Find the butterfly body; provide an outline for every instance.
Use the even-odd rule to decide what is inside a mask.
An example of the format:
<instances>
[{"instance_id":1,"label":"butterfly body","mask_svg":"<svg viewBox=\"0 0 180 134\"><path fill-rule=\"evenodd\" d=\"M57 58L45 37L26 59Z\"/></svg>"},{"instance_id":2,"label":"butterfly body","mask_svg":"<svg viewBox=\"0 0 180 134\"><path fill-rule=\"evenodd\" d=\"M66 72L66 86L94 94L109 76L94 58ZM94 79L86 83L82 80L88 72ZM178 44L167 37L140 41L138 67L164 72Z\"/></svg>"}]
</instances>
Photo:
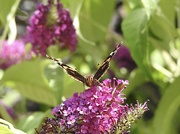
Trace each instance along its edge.
<instances>
[{"instance_id":1,"label":"butterfly body","mask_svg":"<svg viewBox=\"0 0 180 134\"><path fill-rule=\"evenodd\" d=\"M73 78L89 87L95 86L96 85L100 85L99 79L100 81L100 79L108 69L110 65L110 61L116 53L120 47L121 45L119 44L110 54L104 61L100 67L99 68L94 75L86 75L85 77L79 73L74 69L67 65L61 62L55 58L52 57L48 55L46 55L46 57L52 60L56 63L62 68L66 71L67 74Z\"/></svg>"},{"instance_id":2,"label":"butterfly body","mask_svg":"<svg viewBox=\"0 0 180 134\"><path fill-rule=\"evenodd\" d=\"M85 76L86 80L85 85L89 87L91 87L95 85L100 85L100 82L96 79L95 79L93 75L87 75Z\"/></svg>"}]
</instances>

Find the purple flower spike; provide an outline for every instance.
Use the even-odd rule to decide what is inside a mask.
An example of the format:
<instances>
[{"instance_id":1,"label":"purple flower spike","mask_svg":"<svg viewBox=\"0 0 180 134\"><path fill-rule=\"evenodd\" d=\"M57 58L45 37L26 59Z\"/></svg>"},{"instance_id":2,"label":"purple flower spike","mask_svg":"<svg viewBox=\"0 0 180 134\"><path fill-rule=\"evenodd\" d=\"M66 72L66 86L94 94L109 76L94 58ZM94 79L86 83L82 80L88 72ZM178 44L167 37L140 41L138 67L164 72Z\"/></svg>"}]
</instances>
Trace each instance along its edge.
<instances>
[{"instance_id":1,"label":"purple flower spike","mask_svg":"<svg viewBox=\"0 0 180 134\"><path fill-rule=\"evenodd\" d=\"M102 133L110 132L111 129L114 125L124 113L126 107L124 106L123 105L125 98L126 97L122 97L122 92L125 87L126 81L114 79L113 80L107 79L102 83L102 86L95 86L88 89L79 95L76 92L72 98L68 99L61 105L57 107L52 110L52 114L54 114L56 119L59 121L61 128L61 132L70 133L70 132L81 133L94 133L96 132L97 134ZM121 90L119 86L119 85L121 85Z\"/></svg>"},{"instance_id":2,"label":"purple flower spike","mask_svg":"<svg viewBox=\"0 0 180 134\"><path fill-rule=\"evenodd\" d=\"M129 81L119 80L114 78L113 80L108 79L104 80L101 85L91 87L78 95L76 92L73 97L68 99L58 106L52 110L52 113L55 117L51 119L53 123L49 122L47 124L52 124L51 127L56 129L58 133L64 133L85 134L108 134L117 132L121 132L124 134L129 132L130 124L141 117L144 112L148 110L147 103L141 104L138 101L134 108L133 106L130 107L126 104L124 104L125 99L126 99L122 93ZM46 133L50 133L56 131L49 129L43 125L38 133L42 134L46 132ZM56 125L54 122L55 119ZM125 123L128 121L126 125Z\"/></svg>"},{"instance_id":3,"label":"purple flower spike","mask_svg":"<svg viewBox=\"0 0 180 134\"><path fill-rule=\"evenodd\" d=\"M122 117L120 119L114 129L115 131L115 133L127 134L130 133L130 130L129 130L131 126L131 124L135 122L139 119L141 118L144 113L144 112L149 110L147 106L147 102L150 100L146 101L144 104L140 104L137 100L137 104L135 104L134 108L131 104L130 108L127 104L126 111Z\"/></svg>"},{"instance_id":4,"label":"purple flower spike","mask_svg":"<svg viewBox=\"0 0 180 134\"><path fill-rule=\"evenodd\" d=\"M72 20L70 17L69 11L63 8L63 6L58 0L57 4L53 4L53 0L49 0L48 5L46 5L40 4L37 8L37 9L34 13L34 14L30 19L30 23L28 27L27 28L26 41L31 43L33 51L37 54L39 53L44 56L45 56L47 49L50 45L54 45L57 43L59 43L61 47L65 47L73 51L75 50L77 43L77 39L74 27L73 28Z\"/></svg>"}]
</instances>

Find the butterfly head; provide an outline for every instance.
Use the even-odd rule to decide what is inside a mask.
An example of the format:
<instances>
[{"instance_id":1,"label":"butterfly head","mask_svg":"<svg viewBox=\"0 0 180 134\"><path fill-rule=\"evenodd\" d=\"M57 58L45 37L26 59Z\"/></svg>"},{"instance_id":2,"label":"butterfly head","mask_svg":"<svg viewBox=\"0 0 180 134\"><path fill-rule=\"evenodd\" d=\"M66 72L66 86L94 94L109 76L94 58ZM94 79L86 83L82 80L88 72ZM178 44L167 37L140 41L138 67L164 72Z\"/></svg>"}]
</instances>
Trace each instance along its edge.
<instances>
[{"instance_id":1,"label":"butterfly head","mask_svg":"<svg viewBox=\"0 0 180 134\"><path fill-rule=\"evenodd\" d=\"M85 78L86 80L85 85L89 87L95 86L96 85L100 85L100 83L96 78L95 80L93 75L86 75Z\"/></svg>"}]
</instances>

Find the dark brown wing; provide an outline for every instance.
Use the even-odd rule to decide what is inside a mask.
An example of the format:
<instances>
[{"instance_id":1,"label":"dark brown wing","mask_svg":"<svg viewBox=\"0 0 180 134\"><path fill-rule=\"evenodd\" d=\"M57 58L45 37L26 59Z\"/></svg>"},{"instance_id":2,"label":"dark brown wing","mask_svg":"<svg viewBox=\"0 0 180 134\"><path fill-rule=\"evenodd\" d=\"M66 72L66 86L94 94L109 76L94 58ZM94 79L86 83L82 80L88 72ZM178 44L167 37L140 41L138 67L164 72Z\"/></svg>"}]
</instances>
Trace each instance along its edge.
<instances>
[{"instance_id":1,"label":"dark brown wing","mask_svg":"<svg viewBox=\"0 0 180 134\"><path fill-rule=\"evenodd\" d=\"M76 80L85 84L86 83L86 79L84 78L85 77L80 74L75 70L69 66L60 62L60 61L55 58L52 57L48 55L46 55L46 57L52 60L66 71L66 73Z\"/></svg>"},{"instance_id":2,"label":"dark brown wing","mask_svg":"<svg viewBox=\"0 0 180 134\"><path fill-rule=\"evenodd\" d=\"M110 54L105 60L99 68L95 74L93 78L97 80L99 80L104 74L104 72L105 74L108 69L110 65L109 61L110 63L110 61L116 53L120 47L122 45L119 44Z\"/></svg>"}]
</instances>

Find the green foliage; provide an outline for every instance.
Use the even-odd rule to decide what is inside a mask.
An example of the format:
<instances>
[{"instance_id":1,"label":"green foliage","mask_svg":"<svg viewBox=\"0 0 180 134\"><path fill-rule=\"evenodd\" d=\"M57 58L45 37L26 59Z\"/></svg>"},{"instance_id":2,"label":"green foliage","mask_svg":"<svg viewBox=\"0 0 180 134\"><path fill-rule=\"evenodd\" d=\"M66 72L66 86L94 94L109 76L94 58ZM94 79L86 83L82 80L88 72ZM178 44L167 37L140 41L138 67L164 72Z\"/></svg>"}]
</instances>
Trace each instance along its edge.
<instances>
[{"instance_id":1,"label":"green foliage","mask_svg":"<svg viewBox=\"0 0 180 134\"><path fill-rule=\"evenodd\" d=\"M170 124L173 124L172 121L173 118L177 118L175 117L174 116L176 111L179 111L179 107L180 97L180 91L178 87L179 87L180 79L180 77L178 77L166 90L160 102L159 101L159 106L156 111L154 119L154 126L155 134L167 134L172 133L172 131L173 125Z\"/></svg>"},{"instance_id":2,"label":"green foliage","mask_svg":"<svg viewBox=\"0 0 180 134\"><path fill-rule=\"evenodd\" d=\"M24 132L15 128L14 127L12 124L2 119L0 119L0 133L3 134L26 134Z\"/></svg>"},{"instance_id":3,"label":"green foliage","mask_svg":"<svg viewBox=\"0 0 180 134\"><path fill-rule=\"evenodd\" d=\"M33 61L24 62L20 64L15 65L10 68L8 68L5 72L1 82L12 88L17 90L24 96L29 99L39 102L47 104L51 106L56 106L57 104L56 100L55 100L53 92L51 90L48 85L47 81L43 75L43 66L44 66L40 60L38 59Z\"/></svg>"},{"instance_id":4,"label":"green foliage","mask_svg":"<svg viewBox=\"0 0 180 134\"><path fill-rule=\"evenodd\" d=\"M24 118L19 122L18 127L19 129L23 130L23 131L28 133L29 134L33 134L35 133L35 128L38 128L39 124L43 121L44 118L49 117L50 117L50 110L49 110L44 113L40 112L36 112L27 117ZM32 129L33 127L34 129Z\"/></svg>"},{"instance_id":5,"label":"green foliage","mask_svg":"<svg viewBox=\"0 0 180 134\"><path fill-rule=\"evenodd\" d=\"M147 16L145 10L142 8L138 9L134 10L136 11L130 13L128 17L127 17L123 23L122 27L124 32L124 36L126 37L126 43L130 49L132 56L138 65L147 76L151 77L150 73L149 64L149 53L148 55L149 50L148 45L149 47L148 41L148 37L147 35L148 31L147 27L148 23Z\"/></svg>"},{"instance_id":6,"label":"green foliage","mask_svg":"<svg viewBox=\"0 0 180 134\"><path fill-rule=\"evenodd\" d=\"M126 44L130 50L134 60L135 60L140 70L144 75L146 79L157 84L160 88L162 95L162 97L154 114L155 114L153 124L154 130L150 128L151 132L160 134L173 133L178 133L175 127L171 125L176 112L179 106L179 81L180 83L179 74L180 76L179 67L180 69L179 63L180 55L179 51L180 43L179 41L180 37L178 32L179 28L179 25L174 26L180 22L177 20L179 17L179 2L175 0L171 1L166 0L162 1L148 1L142 0L142 3L138 5L134 3L131 3L131 11L124 21L122 26L125 38ZM134 84L129 86L130 92L134 89L130 87L136 86L144 81L136 76L139 75L134 75L130 80L130 84ZM180 124L180 123L176 118L176 123ZM175 57L175 53L177 54ZM140 131L137 133L141 133Z\"/></svg>"},{"instance_id":7,"label":"green foliage","mask_svg":"<svg viewBox=\"0 0 180 134\"><path fill-rule=\"evenodd\" d=\"M3 27L4 29L3 33L1 37L1 38L3 41L6 37L8 33L9 35L9 40L12 40L16 38L17 30L16 31L15 19L14 17L17 9L20 2L20 0L13 1L11 0L1 0L0 3L0 10L1 8L0 17L0 27Z\"/></svg>"},{"instance_id":8,"label":"green foliage","mask_svg":"<svg viewBox=\"0 0 180 134\"><path fill-rule=\"evenodd\" d=\"M5 106L4 108L1 104L0 106L0 111L2 112L0 112L2 117L6 119L6 121L12 122L10 123L13 124L14 124L14 122L11 117L7 112L5 108Z\"/></svg>"}]
</instances>

